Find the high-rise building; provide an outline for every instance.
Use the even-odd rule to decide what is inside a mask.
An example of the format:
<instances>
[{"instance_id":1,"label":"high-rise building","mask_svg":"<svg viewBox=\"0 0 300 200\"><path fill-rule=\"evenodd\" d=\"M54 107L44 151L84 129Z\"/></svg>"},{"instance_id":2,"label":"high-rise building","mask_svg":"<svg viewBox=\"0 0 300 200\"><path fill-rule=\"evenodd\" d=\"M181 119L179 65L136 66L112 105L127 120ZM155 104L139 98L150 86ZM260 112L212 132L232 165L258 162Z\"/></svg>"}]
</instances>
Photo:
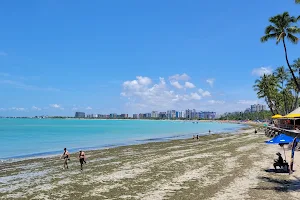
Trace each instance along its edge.
<instances>
[{"instance_id":1,"label":"high-rise building","mask_svg":"<svg viewBox=\"0 0 300 200\"><path fill-rule=\"evenodd\" d=\"M116 113L112 113L108 116L112 119L116 119L118 115Z\"/></svg>"},{"instance_id":2,"label":"high-rise building","mask_svg":"<svg viewBox=\"0 0 300 200\"><path fill-rule=\"evenodd\" d=\"M138 114L133 114L133 119L138 119Z\"/></svg>"},{"instance_id":3,"label":"high-rise building","mask_svg":"<svg viewBox=\"0 0 300 200\"><path fill-rule=\"evenodd\" d=\"M128 114L122 114L121 113L120 118L127 119L128 118Z\"/></svg>"},{"instance_id":4,"label":"high-rise building","mask_svg":"<svg viewBox=\"0 0 300 200\"><path fill-rule=\"evenodd\" d=\"M151 118L151 113L145 113L144 116L144 118L148 118L146 119Z\"/></svg>"},{"instance_id":5,"label":"high-rise building","mask_svg":"<svg viewBox=\"0 0 300 200\"><path fill-rule=\"evenodd\" d=\"M167 113L165 112L160 112L159 114L159 118L164 119L168 118L167 117Z\"/></svg>"},{"instance_id":6,"label":"high-rise building","mask_svg":"<svg viewBox=\"0 0 300 200\"><path fill-rule=\"evenodd\" d=\"M157 111L152 111L151 116L151 118L158 118L159 116L159 112Z\"/></svg>"},{"instance_id":7,"label":"high-rise building","mask_svg":"<svg viewBox=\"0 0 300 200\"><path fill-rule=\"evenodd\" d=\"M251 105L251 109L250 107L251 112L258 112L265 111L266 110L266 106L264 105L259 104L258 104Z\"/></svg>"},{"instance_id":8,"label":"high-rise building","mask_svg":"<svg viewBox=\"0 0 300 200\"><path fill-rule=\"evenodd\" d=\"M185 118L188 119L193 119L198 118L198 117L197 113L195 109L191 110L189 109L185 111Z\"/></svg>"},{"instance_id":9,"label":"high-rise building","mask_svg":"<svg viewBox=\"0 0 300 200\"><path fill-rule=\"evenodd\" d=\"M76 112L75 114L75 118L85 118L85 113L83 112Z\"/></svg>"},{"instance_id":10,"label":"high-rise building","mask_svg":"<svg viewBox=\"0 0 300 200\"><path fill-rule=\"evenodd\" d=\"M186 118L186 114L185 111L181 111L182 115L182 118Z\"/></svg>"}]
</instances>

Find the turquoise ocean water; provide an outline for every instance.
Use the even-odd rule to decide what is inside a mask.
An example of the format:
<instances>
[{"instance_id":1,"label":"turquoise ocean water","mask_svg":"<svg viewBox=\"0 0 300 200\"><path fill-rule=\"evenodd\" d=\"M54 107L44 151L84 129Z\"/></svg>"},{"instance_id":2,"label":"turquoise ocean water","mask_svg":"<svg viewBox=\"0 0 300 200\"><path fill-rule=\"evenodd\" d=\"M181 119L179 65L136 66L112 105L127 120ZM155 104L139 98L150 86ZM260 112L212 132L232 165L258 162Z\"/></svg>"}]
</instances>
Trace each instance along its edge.
<instances>
[{"instance_id":1,"label":"turquoise ocean water","mask_svg":"<svg viewBox=\"0 0 300 200\"><path fill-rule=\"evenodd\" d=\"M215 133L218 132L236 130L242 127L242 125L236 124L229 124L214 122L205 122L197 123L178 121L130 120L80 120L72 119L68 120L52 119L0 119L0 142L1 152L0 159L21 158L52 155L61 153L64 147L68 148L70 152L78 151L78 149L94 149L124 145L135 144L149 142L191 137L194 134L205 135L210 130Z\"/></svg>"}]
</instances>

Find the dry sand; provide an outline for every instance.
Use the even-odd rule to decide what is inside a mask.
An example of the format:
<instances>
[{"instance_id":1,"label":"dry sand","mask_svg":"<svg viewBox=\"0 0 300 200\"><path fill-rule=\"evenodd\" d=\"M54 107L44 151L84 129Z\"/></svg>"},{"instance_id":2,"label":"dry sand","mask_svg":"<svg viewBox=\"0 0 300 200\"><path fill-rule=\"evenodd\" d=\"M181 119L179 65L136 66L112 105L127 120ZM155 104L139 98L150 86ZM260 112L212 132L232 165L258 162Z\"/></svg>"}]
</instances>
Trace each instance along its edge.
<instances>
[{"instance_id":1,"label":"dry sand","mask_svg":"<svg viewBox=\"0 0 300 200\"><path fill-rule=\"evenodd\" d=\"M62 160L58 158L50 158L36 159L0 164L0 199L7 199L141 199L147 200L178 199L198 200L203 199L219 200L232 199L299 199L300 191L300 152L295 153L295 172L291 175L265 171L271 168L276 152L284 152L278 145L267 145L262 142L267 139L262 132L255 134L253 129L245 130L238 134L229 134L211 135L200 137L200 140L176 140L167 142L153 143L86 152L88 159L83 172L80 171L79 163L73 154L68 170L63 170ZM288 161L290 157L290 151L286 150Z\"/></svg>"}]
</instances>

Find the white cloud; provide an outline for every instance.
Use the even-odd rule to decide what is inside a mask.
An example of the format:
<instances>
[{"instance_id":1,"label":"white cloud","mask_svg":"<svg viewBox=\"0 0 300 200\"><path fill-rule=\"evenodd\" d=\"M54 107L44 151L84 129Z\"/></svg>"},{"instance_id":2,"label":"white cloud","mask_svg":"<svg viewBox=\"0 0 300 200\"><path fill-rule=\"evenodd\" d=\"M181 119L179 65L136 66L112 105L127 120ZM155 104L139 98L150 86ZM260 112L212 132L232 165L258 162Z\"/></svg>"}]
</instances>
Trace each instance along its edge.
<instances>
[{"instance_id":1,"label":"white cloud","mask_svg":"<svg viewBox=\"0 0 300 200\"><path fill-rule=\"evenodd\" d=\"M253 69L252 74L253 75L259 76L263 76L264 74L269 75L267 74L272 74L272 70L273 71L271 67L259 67L261 68L257 68Z\"/></svg>"},{"instance_id":2,"label":"white cloud","mask_svg":"<svg viewBox=\"0 0 300 200\"><path fill-rule=\"evenodd\" d=\"M202 99L201 98L201 96L197 93L191 93L191 99L198 100Z\"/></svg>"},{"instance_id":3,"label":"white cloud","mask_svg":"<svg viewBox=\"0 0 300 200\"><path fill-rule=\"evenodd\" d=\"M170 81L170 84L173 86L178 89L182 89L184 87L177 81Z\"/></svg>"},{"instance_id":4,"label":"white cloud","mask_svg":"<svg viewBox=\"0 0 300 200\"><path fill-rule=\"evenodd\" d=\"M148 85L152 83L152 80L148 77L136 76L138 77L136 77L139 84L144 85Z\"/></svg>"},{"instance_id":5,"label":"white cloud","mask_svg":"<svg viewBox=\"0 0 300 200\"><path fill-rule=\"evenodd\" d=\"M213 104L225 104L225 101L213 100L209 100L208 103Z\"/></svg>"},{"instance_id":6,"label":"white cloud","mask_svg":"<svg viewBox=\"0 0 300 200\"><path fill-rule=\"evenodd\" d=\"M209 78L211 79L207 79L206 82L212 87L213 87L215 80L214 78Z\"/></svg>"},{"instance_id":7,"label":"white cloud","mask_svg":"<svg viewBox=\"0 0 300 200\"><path fill-rule=\"evenodd\" d=\"M49 106L53 108L62 109L62 107L58 104L50 104Z\"/></svg>"},{"instance_id":8,"label":"white cloud","mask_svg":"<svg viewBox=\"0 0 300 200\"><path fill-rule=\"evenodd\" d=\"M34 106L33 105L31 109L34 110L40 111L41 109L41 108Z\"/></svg>"},{"instance_id":9,"label":"white cloud","mask_svg":"<svg viewBox=\"0 0 300 200\"><path fill-rule=\"evenodd\" d=\"M208 91L204 91L204 90L200 88L198 91L200 94L201 95L204 97L210 97L211 95L212 94Z\"/></svg>"},{"instance_id":10,"label":"white cloud","mask_svg":"<svg viewBox=\"0 0 300 200\"><path fill-rule=\"evenodd\" d=\"M195 88L196 87L193 83L189 82L185 82L185 88Z\"/></svg>"},{"instance_id":11,"label":"white cloud","mask_svg":"<svg viewBox=\"0 0 300 200\"><path fill-rule=\"evenodd\" d=\"M8 54L6 52L0 51L0 56L7 56Z\"/></svg>"},{"instance_id":12,"label":"white cloud","mask_svg":"<svg viewBox=\"0 0 300 200\"><path fill-rule=\"evenodd\" d=\"M181 74L183 75L177 74L176 74L172 76L169 77L169 80L177 81L181 80L182 81L186 81L190 80L190 77L185 73Z\"/></svg>"},{"instance_id":13,"label":"white cloud","mask_svg":"<svg viewBox=\"0 0 300 200\"><path fill-rule=\"evenodd\" d=\"M77 107L73 107L72 110L73 111L75 111L79 109Z\"/></svg>"},{"instance_id":14,"label":"white cloud","mask_svg":"<svg viewBox=\"0 0 300 200\"><path fill-rule=\"evenodd\" d=\"M172 90L167 84L164 78L159 78L159 83L153 83L148 85L144 85L137 80L125 81L123 84L123 91L119 94L124 97L125 97L127 101L126 106L131 108L131 110L135 109L141 111L141 110L148 111L152 109L157 110L163 110L176 108L179 109L188 108L188 106L193 104L199 101L202 97L197 93L187 93L183 89L177 92Z\"/></svg>"},{"instance_id":15,"label":"white cloud","mask_svg":"<svg viewBox=\"0 0 300 200\"><path fill-rule=\"evenodd\" d=\"M0 111L5 111L7 109L4 108L0 108Z\"/></svg>"},{"instance_id":16,"label":"white cloud","mask_svg":"<svg viewBox=\"0 0 300 200\"><path fill-rule=\"evenodd\" d=\"M88 106L86 109L87 110L92 110L92 108Z\"/></svg>"},{"instance_id":17,"label":"white cloud","mask_svg":"<svg viewBox=\"0 0 300 200\"><path fill-rule=\"evenodd\" d=\"M240 104L249 105L257 104L258 102L258 100L240 100L236 103Z\"/></svg>"}]
</instances>

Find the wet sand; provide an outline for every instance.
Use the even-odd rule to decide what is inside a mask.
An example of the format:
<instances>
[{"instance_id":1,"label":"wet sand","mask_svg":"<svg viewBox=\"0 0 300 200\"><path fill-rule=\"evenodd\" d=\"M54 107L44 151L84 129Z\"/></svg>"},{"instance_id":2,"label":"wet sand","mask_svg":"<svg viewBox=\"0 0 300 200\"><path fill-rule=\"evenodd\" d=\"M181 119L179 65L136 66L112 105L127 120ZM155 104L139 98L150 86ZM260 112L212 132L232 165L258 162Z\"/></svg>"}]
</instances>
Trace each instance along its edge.
<instances>
[{"instance_id":1,"label":"wet sand","mask_svg":"<svg viewBox=\"0 0 300 200\"><path fill-rule=\"evenodd\" d=\"M188 139L144 144L93 151L87 151L87 163L81 173L79 163L75 155L71 155L68 171L63 169L63 161L57 157L27 160L10 163L0 163L0 199L7 199L131 199L158 200L163 199L186 199L190 200L209 199L213 200L236 199L296 199L300 194L300 155L298 151L295 156L295 171L293 175L266 172L272 165L278 151L282 152L281 148L276 145L267 145L262 142L267 139L262 132L254 135L254 129L249 129L237 134L225 134L201 136L199 140ZM287 149L287 158L291 155Z\"/></svg>"}]
</instances>

